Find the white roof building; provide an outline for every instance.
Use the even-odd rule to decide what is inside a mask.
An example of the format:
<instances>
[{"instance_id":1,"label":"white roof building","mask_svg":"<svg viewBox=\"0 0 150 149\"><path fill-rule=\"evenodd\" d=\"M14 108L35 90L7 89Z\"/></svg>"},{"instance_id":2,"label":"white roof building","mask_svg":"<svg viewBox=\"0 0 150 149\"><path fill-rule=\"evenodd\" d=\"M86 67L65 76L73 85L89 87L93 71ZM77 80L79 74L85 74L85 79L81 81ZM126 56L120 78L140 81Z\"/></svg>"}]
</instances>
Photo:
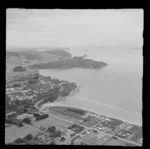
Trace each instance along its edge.
<instances>
[{"instance_id":1,"label":"white roof building","mask_svg":"<svg viewBox=\"0 0 150 149\"><path fill-rule=\"evenodd\" d=\"M31 114L24 113L22 114L17 116L17 119L23 119L27 117L31 118L32 117L34 116Z\"/></svg>"}]
</instances>

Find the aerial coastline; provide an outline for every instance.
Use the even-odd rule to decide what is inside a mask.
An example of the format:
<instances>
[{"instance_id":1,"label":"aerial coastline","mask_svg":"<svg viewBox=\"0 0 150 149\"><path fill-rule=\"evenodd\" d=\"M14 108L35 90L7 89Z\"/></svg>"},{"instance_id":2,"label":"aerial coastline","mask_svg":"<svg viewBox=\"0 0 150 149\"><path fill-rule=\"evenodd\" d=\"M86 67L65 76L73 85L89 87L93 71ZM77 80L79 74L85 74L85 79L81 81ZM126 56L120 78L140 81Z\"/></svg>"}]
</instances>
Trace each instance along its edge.
<instances>
[{"instance_id":1,"label":"aerial coastline","mask_svg":"<svg viewBox=\"0 0 150 149\"><path fill-rule=\"evenodd\" d=\"M141 127L133 123L120 118L113 115L109 115L115 108L111 111L109 105L105 105L94 101L95 100L84 98L78 95L82 86L78 85L78 83L55 78L51 77L51 75L44 75L40 73L40 66L38 69L34 66L42 60L34 52L30 53L23 52L24 59L16 53L11 52L7 58L6 93L6 128L6 135L5 144L53 144L55 140L55 142L62 144L72 144L77 141L78 143L82 140L82 135L85 134L85 136L92 131L96 133L95 135L102 134L107 137L100 143L96 142L93 140L92 144L107 144L106 142L109 140L114 140L114 138L118 140L122 140L121 144L135 146L141 146L142 141L140 136L135 133L137 130L141 135ZM69 54L61 52L57 52L49 52L51 55L48 56L46 62L44 58L45 63L50 70L49 64L53 63L52 67L56 69L68 69L76 67L84 68L89 69L100 69L107 65L106 63L102 62L97 62L89 59L85 59L82 57L76 57L70 58ZM14 134L13 130L17 129L23 129L19 132L19 136ZM56 139L65 137L65 142L58 141ZM52 57L53 54L55 54L53 61L49 62L49 56ZM49 139L43 138L43 133L46 134L48 133ZM16 57L16 63L12 63L12 57ZM19 61L25 61L24 65L20 65ZM23 130L24 128L28 129L26 134ZM51 124L51 122L54 126L45 127L50 124ZM115 114L120 112L117 110ZM78 136L81 140L77 140ZM42 69L44 68L48 68L44 66ZM101 108L101 111L97 110ZM28 133L31 131L33 133ZM25 62L28 60L28 63ZM70 62L71 59L72 65ZM42 51L44 56L44 52Z\"/></svg>"},{"instance_id":2,"label":"aerial coastline","mask_svg":"<svg viewBox=\"0 0 150 149\"><path fill-rule=\"evenodd\" d=\"M98 115L106 115L104 116L109 117L119 119L123 121L128 123L133 124L140 126L142 126L142 125L141 121L136 121L131 118L137 115L136 114L121 108L110 106L112 105L108 105L98 102L91 100L93 99L88 99L78 96L79 88L76 89L76 90L72 92L73 93L68 96L64 97L59 97L56 101L52 102L48 102L43 104L44 105L40 105L41 108L45 107L58 106L58 107L61 106L73 107L77 108L91 112L92 112ZM115 111L114 114L113 113L112 115L113 111ZM130 117L126 117L129 116L130 114ZM105 110L106 109L108 110Z\"/></svg>"}]
</instances>

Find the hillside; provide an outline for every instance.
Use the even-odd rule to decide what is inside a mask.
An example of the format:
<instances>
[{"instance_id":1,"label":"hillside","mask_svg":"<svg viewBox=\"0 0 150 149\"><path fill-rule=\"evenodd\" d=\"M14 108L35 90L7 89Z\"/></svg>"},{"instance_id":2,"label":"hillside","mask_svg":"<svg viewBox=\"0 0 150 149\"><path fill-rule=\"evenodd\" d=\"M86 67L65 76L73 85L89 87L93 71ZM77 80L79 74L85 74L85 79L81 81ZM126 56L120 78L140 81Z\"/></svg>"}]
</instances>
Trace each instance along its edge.
<instances>
[{"instance_id":1,"label":"hillside","mask_svg":"<svg viewBox=\"0 0 150 149\"><path fill-rule=\"evenodd\" d=\"M34 82L36 82L39 77L39 74L37 70L36 69L24 68L23 67L24 71L10 71L6 73L6 87L12 87L17 84L17 85L20 84L21 86L26 85L29 83ZM18 68L22 66L17 66L14 68Z\"/></svg>"},{"instance_id":2,"label":"hillside","mask_svg":"<svg viewBox=\"0 0 150 149\"><path fill-rule=\"evenodd\" d=\"M69 53L70 52L64 51L68 49L58 48L53 48L55 49L49 48L51 49L45 48L47 49L33 49L29 50L29 49L25 51L26 50L10 51L6 52L7 70L12 69L17 65L21 65L27 67L39 69L51 69L49 68L67 69L75 67L85 68L96 69L106 66L107 64L103 62L99 61L95 61L90 59L85 59L86 55L78 57L71 57L73 56Z\"/></svg>"},{"instance_id":3,"label":"hillside","mask_svg":"<svg viewBox=\"0 0 150 149\"><path fill-rule=\"evenodd\" d=\"M10 50L6 52L6 63L7 71L10 71L17 65L25 66L32 65L40 63L48 63L50 62L63 60L71 57L71 54L67 52L62 49L58 48L56 50L56 48L54 49L46 49L42 51L34 49L28 50L30 49L24 50L15 50L10 51Z\"/></svg>"},{"instance_id":4,"label":"hillside","mask_svg":"<svg viewBox=\"0 0 150 149\"><path fill-rule=\"evenodd\" d=\"M82 57L72 57L74 58L67 59L60 61L56 61L49 63L42 63L33 65L34 68L39 69L43 69L56 68L67 69L75 67L86 68L94 68L96 69L106 66L107 64L103 62L99 62L89 59L85 59Z\"/></svg>"}]
</instances>

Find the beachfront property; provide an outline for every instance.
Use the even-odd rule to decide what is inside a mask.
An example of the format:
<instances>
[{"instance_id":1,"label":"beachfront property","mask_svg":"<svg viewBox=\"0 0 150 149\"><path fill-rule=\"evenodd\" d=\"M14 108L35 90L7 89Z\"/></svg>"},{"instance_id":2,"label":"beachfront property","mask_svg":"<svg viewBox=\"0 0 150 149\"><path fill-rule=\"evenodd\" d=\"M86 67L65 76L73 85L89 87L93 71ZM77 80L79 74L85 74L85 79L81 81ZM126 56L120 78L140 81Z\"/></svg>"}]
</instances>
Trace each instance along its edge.
<instances>
[{"instance_id":1,"label":"beachfront property","mask_svg":"<svg viewBox=\"0 0 150 149\"><path fill-rule=\"evenodd\" d=\"M5 125L5 144L22 144L26 145L30 144L63 145L81 145L138 146L142 146L143 138L142 125L141 127L142 117L142 109L141 105L142 95L142 86L143 57L142 53L143 41L143 10L88 10L48 10L6 9L7 36L6 59L6 74Z\"/></svg>"},{"instance_id":2,"label":"beachfront property","mask_svg":"<svg viewBox=\"0 0 150 149\"><path fill-rule=\"evenodd\" d=\"M132 137L134 133L132 129L131 125L128 124L116 119L110 118L105 116L92 113L83 110L70 107L52 106L51 108L50 104L44 104L40 106L40 111L37 110L32 112L32 108L28 113L24 113L15 117L19 120L23 120L25 118L33 118L33 114L43 115L44 113L48 113L53 116L57 118L58 121L57 123L56 122L58 129L60 125L60 127L62 132L66 133L62 133L66 139L66 141L61 144L68 144L70 142L77 144L84 144L99 145L116 144L118 138L125 139L122 143L121 140L119 145L123 144L126 146L124 142L126 142L126 139L132 141L130 142L134 144L140 146L142 142L142 136L137 137L139 141L136 141L136 139L128 139L131 135L130 130L132 130ZM41 144L49 144L53 140L49 137L48 133L44 133L36 137L41 141ZM62 124L61 120L65 121L69 121L70 123L67 127L63 127L63 122ZM51 122L52 117L50 116L47 124L51 124ZM46 123L43 123L41 119L38 123L46 126ZM60 142L58 137L56 143L60 144L62 143ZM34 119L32 122L33 127L36 122ZM114 136L119 137L115 140L114 141ZM52 124L56 121L55 119L52 123ZM138 127L133 128L136 130ZM58 122L61 123L58 126ZM39 126L39 130L40 132L40 128Z\"/></svg>"},{"instance_id":3,"label":"beachfront property","mask_svg":"<svg viewBox=\"0 0 150 149\"><path fill-rule=\"evenodd\" d=\"M37 131L37 137L41 143L42 144L49 144L56 139L52 139L47 132L44 133L39 135L38 131L39 132L41 131L39 126L43 126L48 127L47 125L52 124L62 131L62 133L65 138L65 141L59 141L61 140L58 136L55 143L60 144L72 144L70 143L79 144L101 145L108 144L112 144L119 141L114 140L114 136L125 140L122 143L120 140L120 145L127 140L131 141L132 143L137 145L141 145L142 141L142 136L140 136L134 135L134 131L131 133L129 133L132 128L131 125L130 125L119 120L96 114L95 113L71 107L53 106L49 103L48 104L44 103L38 106L39 109L35 108L28 108L28 112L20 114L18 112L16 115L15 111L12 112L7 115L11 115L15 114L15 115L14 119L21 120L21 121L26 118L32 119L32 125L31 130L33 126L34 131ZM7 95L10 97L11 101L12 102L18 99L19 100L21 101L33 98L36 94L37 96L40 90L41 93L47 92L47 89L45 85L42 89L38 86L34 86L28 89L23 89L20 91L17 90L12 88L10 93ZM45 113L50 115L48 118L47 115L44 119L40 117L37 122L36 119L33 118L37 116L39 117L44 115ZM10 125L7 125L7 129L11 126L14 124ZM57 118L53 120L52 116ZM135 130L138 129L136 126ZM38 126L36 126L37 124L38 122ZM21 126L24 127L26 126Z\"/></svg>"}]
</instances>

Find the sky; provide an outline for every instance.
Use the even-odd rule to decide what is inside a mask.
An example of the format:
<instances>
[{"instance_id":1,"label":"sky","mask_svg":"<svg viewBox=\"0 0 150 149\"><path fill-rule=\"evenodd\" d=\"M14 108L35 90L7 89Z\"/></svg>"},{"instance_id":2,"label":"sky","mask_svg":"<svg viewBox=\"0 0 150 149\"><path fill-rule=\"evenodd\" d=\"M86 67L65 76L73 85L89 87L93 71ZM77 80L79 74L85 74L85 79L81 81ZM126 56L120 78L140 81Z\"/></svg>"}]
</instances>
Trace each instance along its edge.
<instances>
[{"instance_id":1,"label":"sky","mask_svg":"<svg viewBox=\"0 0 150 149\"><path fill-rule=\"evenodd\" d=\"M89 45L104 46L117 46L121 45L138 46L142 47L143 41L143 9L81 9L22 9L6 9L6 48L13 47L62 47L85 46Z\"/></svg>"}]
</instances>

